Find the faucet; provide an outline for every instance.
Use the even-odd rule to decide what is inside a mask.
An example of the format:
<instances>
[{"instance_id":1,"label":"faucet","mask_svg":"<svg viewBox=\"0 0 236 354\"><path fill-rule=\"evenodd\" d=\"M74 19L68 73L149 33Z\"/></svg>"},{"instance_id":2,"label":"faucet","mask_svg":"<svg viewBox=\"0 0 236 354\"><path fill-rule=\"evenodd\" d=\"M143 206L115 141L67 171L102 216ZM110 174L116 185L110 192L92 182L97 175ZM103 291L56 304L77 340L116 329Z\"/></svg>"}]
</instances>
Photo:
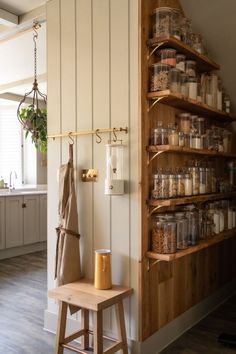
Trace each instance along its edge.
<instances>
[{"instance_id":1,"label":"faucet","mask_svg":"<svg viewBox=\"0 0 236 354\"><path fill-rule=\"evenodd\" d=\"M14 182L12 185L12 174L14 174L14 178L17 179L17 176L16 171L12 171L10 172L9 181L9 189L15 189L15 187Z\"/></svg>"}]
</instances>

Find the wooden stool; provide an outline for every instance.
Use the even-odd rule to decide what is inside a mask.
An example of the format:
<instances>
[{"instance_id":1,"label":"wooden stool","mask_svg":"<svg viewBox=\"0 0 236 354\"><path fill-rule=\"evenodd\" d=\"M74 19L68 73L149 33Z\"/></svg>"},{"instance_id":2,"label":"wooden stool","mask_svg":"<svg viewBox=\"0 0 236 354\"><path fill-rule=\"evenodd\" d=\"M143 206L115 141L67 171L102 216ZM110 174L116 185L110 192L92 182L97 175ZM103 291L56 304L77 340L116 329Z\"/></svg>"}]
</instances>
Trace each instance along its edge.
<instances>
[{"instance_id":1,"label":"wooden stool","mask_svg":"<svg viewBox=\"0 0 236 354\"><path fill-rule=\"evenodd\" d=\"M128 354L128 351L124 318L123 299L132 293L132 289L130 288L114 285L108 290L95 290L93 281L82 279L82 280L61 286L55 289L49 290L48 296L59 301L59 307L58 322L56 338L55 354L63 354L64 348L69 349L77 353L86 354L83 350L89 348L89 334L93 334L94 338L94 354L110 354L115 353L119 350L123 350L123 354ZM103 335L103 315L102 311L115 304L116 310L118 334L118 339L111 338ZM78 306L81 310L81 325L82 329L65 338L67 311L68 305L73 305ZM116 343L109 348L103 351L103 338L106 338ZM68 344L70 342L81 336L81 349ZM93 315L93 331L89 331L89 311L92 311Z\"/></svg>"}]
</instances>

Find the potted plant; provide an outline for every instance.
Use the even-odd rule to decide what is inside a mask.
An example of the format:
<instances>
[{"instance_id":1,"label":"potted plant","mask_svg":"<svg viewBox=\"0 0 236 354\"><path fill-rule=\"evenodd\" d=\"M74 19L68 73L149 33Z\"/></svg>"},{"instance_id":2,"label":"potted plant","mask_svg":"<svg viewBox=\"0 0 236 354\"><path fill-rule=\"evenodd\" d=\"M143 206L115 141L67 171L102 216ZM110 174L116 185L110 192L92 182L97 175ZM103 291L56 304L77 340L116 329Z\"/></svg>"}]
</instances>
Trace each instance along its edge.
<instances>
[{"instance_id":1,"label":"potted plant","mask_svg":"<svg viewBox=\"0 0 236 354\"><path fill-rule=\"evenodd\" d=\"M46 153L47 151L47 110L44 108L37 108L32 104L28 106L20 109L19 116L20 119L23 124L24 129L26 130L25 137L26 139L30 131L32 134L32 142L36 145L34 146L42 152L42 153Z\"/></svg>"}]
</instances>

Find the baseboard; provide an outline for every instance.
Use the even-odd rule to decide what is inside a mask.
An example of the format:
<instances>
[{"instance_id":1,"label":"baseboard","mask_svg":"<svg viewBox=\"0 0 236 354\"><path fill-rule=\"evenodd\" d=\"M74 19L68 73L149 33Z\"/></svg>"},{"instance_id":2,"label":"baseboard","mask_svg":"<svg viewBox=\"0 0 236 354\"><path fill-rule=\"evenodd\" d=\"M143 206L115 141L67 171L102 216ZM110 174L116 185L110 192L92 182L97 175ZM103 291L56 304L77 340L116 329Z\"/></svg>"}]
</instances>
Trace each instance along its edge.
<instances>
[{"instance_id":1,"label":"baseboard","mask_svg":"<svg viewBox=\"0 0 236 354\"><path fill-rule=\"evenodd\" d=\"M210 296L181 315L143 342L139 342L134 340L128 340L129 352L131 354L157 354L170 344L185 332L197 323L208 314L211 312L229 297L236 289L236 279L226 285ZM44 320L44 329L55 334L57 321L57 314L49 311L45 309ZM72 318L67 320L68 326L68 332L72 332L78 330L78 321Z\"/></svg>"},{"instance_id":2,"label":"baseboard","mask_svg":"<svg viewBox=\"0 0 236 354\"><path fill-rule=\"evenodd\" d=\"M45 250L47 247L47 242L45 241L46 242L41 242L33 244L21 246L19 247L10 248L2 250L0 250L0 260L14 257L18 256L35 252Z\"/></svg>"}]
</instances>

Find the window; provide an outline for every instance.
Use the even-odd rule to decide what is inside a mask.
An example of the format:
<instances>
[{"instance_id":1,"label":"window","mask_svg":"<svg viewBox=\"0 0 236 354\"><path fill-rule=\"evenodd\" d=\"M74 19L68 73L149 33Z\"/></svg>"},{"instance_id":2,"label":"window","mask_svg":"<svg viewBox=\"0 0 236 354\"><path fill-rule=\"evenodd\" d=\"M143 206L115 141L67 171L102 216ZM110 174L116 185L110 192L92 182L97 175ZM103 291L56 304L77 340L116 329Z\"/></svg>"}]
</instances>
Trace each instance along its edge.
<instances>
[{"instance_id":1,"label":"window","mask_svg":"<svg viewBox=\"0 0 236 354\"><path fill-rule=\"evenodd\" d=\"M24 173L25 169L24 167L25 163L25 157L27 157L27 162L26 166L30 164L30 160L33 162L35 159L36 153L35 148L32 143L29 135L25 144L24 136L25 132L23 132L22 126L18 120L16 112L17 112L18 103L12 102L10 100L8 104L0 104L0 176L3 177L5 183L9 183L9 179L11 171L15 171L18 179L14 180L15 186L19 186L26 182L28 176ZM34 170L33 166L30 167L32 172Z\"/></svg>"}]
</instances>

